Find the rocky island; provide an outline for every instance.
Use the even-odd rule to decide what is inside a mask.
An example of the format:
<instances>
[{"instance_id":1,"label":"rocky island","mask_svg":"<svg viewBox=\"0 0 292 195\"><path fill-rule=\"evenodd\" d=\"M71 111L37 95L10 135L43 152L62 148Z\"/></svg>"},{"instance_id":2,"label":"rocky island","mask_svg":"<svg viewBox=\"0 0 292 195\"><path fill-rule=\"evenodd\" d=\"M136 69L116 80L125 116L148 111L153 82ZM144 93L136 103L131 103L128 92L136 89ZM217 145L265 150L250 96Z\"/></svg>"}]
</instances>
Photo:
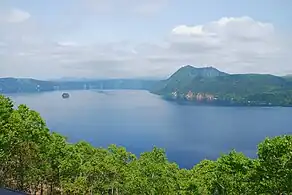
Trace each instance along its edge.
<instances>
[{"instance_id":1,"label":"rocky island","mask_svg":"<svg viewBox=\"0 0 292 195\"><path fill-rule=\"evenodd\" d=\"M70 97L69 93L63 93L62 96L63 99L66 99Z\"/></svg>"}]
</instances>

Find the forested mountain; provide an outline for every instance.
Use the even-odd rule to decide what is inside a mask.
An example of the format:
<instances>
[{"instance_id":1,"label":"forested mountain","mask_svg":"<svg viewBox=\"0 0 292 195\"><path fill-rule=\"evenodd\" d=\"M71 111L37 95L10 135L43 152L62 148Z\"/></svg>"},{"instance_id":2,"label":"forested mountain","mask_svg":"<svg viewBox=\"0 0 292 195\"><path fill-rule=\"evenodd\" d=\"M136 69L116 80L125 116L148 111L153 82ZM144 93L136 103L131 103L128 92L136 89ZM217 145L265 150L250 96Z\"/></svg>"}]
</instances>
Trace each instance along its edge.
<instances>
[{"instance_id":1,"label":"forested mountain","mask_svg":"<svg viewBox=\"0 0 292 195\"><path fill-rule=\"evenodd\" d=\"M43 81L32 79L27 79L5 78L0 78L0 93L15 93L24 92L28 93L33 92L49 91L58 90L69 90L92 89L142 89L147 90L151 88L156 81L154 80L150 80L128 79L108 79L100 80L66 81Z\"/></svg>"},{"instance_id":2,"label":"forested mountain","mask_svg":"<svg viewBox=\"0 0 292 195\"><path fill-rule=\"evenodd\" d=\"M273 138L268 138L258 145L258 158L250 159L243 154L235 151L223 155L216 160L204 160L190 169L180 169L176 163L169 162L163 149L155 148L151 151L142 153L139 158L122 147L112 145L107 148L96 148L83 141L74 144L67 142L65 137L54 132L50 132L41 116L36 112L21 104L17 109L13 109L13 104L10 99L0 96L0 187L24 191L30 194L75 195L109 194L132 195L150 194L187 195L192 194L196 195L221 194L235 195L242 194L292 194L292 136L281 136Z\"/></svg>"},{"instance_id":3,"label":"forested mountain","mask_svg":"<svg viewBox=\"0 0 292 195\"><path fill-rule=\"evenodd\" d=\"M213 68L195 68L190 66L186 66L181 68L169 78L156 84L151 91L153 93L158 94L171 99L186 100L197 102L198 99L210 100L209 103L215 103L235 105L273 105L292 106L292 83L284 78L272 75L258 74L229 74L221 72Z\"/></svg>"},{"instance_id":4,"label":"forested mountain","mask_svg":"<svg viewBox=\"0 0 292 195\"><path fill-rule=\"evenodd\" d=\"M172 75L167 79L156 83L151 91L152 91L159 94L162 93L168 92L172 92L178 89L184 89L191 85L194 79L197 78L213 78L219 76L224 76L228 74L221 72L216 69L212 67L202 68L196 68L189 65L183 67L178 70Z\"/></svg>"}]
</instances>

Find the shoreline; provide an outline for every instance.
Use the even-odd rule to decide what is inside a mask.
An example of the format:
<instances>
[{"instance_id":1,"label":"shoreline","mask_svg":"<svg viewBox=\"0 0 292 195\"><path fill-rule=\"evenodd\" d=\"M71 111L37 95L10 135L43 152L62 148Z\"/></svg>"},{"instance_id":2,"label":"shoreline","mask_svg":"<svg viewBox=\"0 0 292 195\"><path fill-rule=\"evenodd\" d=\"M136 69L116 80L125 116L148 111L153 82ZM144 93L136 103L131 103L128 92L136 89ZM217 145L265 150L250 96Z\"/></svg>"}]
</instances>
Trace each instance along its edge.
<instances>
[{"instance_id":1,"label":"shoreline","mask_svg":"<svg viewBox=\"0 0 292 195\"><path fill-rule=\"evenodd\" d=\"M162 99L166 101L175 103L179 105L196 106L206 106L223 107L256 107L269 108L280 107L284 107L291 108L292 106L292 105L275 105L277 104L271 105L253 104L242 104L238 103L222 102L209 102L199 101L181 100L177 100L169 98L166 98L159 95Z\"/></svg>"}]
</instances>

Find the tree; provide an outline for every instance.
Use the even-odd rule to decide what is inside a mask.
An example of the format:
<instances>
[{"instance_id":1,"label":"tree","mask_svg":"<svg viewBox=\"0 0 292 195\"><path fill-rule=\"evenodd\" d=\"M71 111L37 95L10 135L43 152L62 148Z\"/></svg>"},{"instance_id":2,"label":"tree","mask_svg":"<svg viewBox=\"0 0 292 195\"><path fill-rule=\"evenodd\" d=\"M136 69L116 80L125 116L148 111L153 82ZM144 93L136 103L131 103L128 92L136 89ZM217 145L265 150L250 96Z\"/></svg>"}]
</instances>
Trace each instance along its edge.
<instances>
[{"instance_id":1,"label":"tree","mask_svg":"<svg viewBox=\"0 0 292 195\"><path fill-rule=\"evenodd\" d=\"M250 194L252 189L250 189L250 174L249 176L250 171L253 166L253 161L245 156L243 153L238 153L234 150L229 153L230 154L224 155L222 155L217 161L216 172L215 170L216 179L215 184L216 182L216 188L215 190L224 194L235 194L233 195L242 194Z\"/></svg>"},{"instance_id":2,"label":"tree","mask_svg":"<svg viewBox=\"0 0 292 195\"><path fill-rule=\"evenodd\" d=\"M0 96L0 125L3 125L5 121L6 123L8 119L13 111L13 105L12 101L8 98L1 95Z\"/></svg>"},{"instance_id":3,"label":"tree","mask_svg":"<svg viewBox=\"0 0 292 195\"><path fill-rule=\"evenodd\" d=\"M164 150L154 147L152 151L148 152L142 153L140 157L137 161L133 161L130 165L130 172L127 178L127 183L126 183L129 194L176 194L179 187L176 181L178 169L177 165L168 162L165 154Z\"/></svg>"},{"instance_id":4,"label":"tree","mask_svg":"<svg viewBox=\"0 0 292 195\"><path fill-rule=\"evenodd\" d=\"M10 147L10 133L6 127L8 121L13 111L13 104L11 100L1 95L0 96L0 187L4 185L5 185L5 177L7 170L8 159L10 155L9 149Z\"/></svg>"},{"instance_id":5,"label":"tree","mask_svg":"<svg viewBox=\"0 0 292 195\"><path fill-rule=\"evenodd\" d=\"M257 183L258 184L257 189L259 193L272 194L288 194L292 192L292 185L291 187L292 179L292 136L280 136L273 138L266 138L263 142L258 145L258 158L257 163L255 169L255 175Z\"/></svg>"},{"instance_id":6,"label":"tree","mask_svg":"<svg viewBox=\"0 0 292 195\"><path fill-rule=\"evenodd\" d=\"M204 194L209 195L207 194L212 194L215 192L218 185L216 172L217 166L217 165L216 161L207 160L203 160L198 164L193 167L194 168L190 170L192 174L192 176L196 186L197 186L199 194ZM220 187L220 182L219 185Z\"/></svg>"},{"instance_id":7,"label":"tree","mask_svg":"<svg viewBox=\"0 0 292 195\"><path fill-rule=\"evenodd\" d=\"M46 152L46 148L49 142L49 131L46 127L45 123L38 113L29 109L29 108L21 104L11 115L6 126L8 130L8 137L10 145L9 149L10 155L10 159L7 160L10 164L13 181L15 179L17 188L21 190L32 191L36 191L46 172L46 156L43 154Z\"/></svg>"},{"instance_id":8,"label":"tree","mask_svg":"<svg viewBox=\"0 0 292 195\"><path fill-rule=\"evenodd\" d=\"M60 193L58 192L62 190L61 181L61 173L60 166L66 154L66 147L67 143L66 142L66 138L54 132L50 135L50 137L49 142L46 153L45 152L47 158L48 168L46 178L49 188L50 195L51 194L55 194Z\"/></svg>"},{"instance_id":9,"label":"tree","mask_svg":"<svg viewBox=\"0 0 292 195\"><path fill-rule=\"evenodd\" d=\"M175 193L182 195L198 195L203 193L199 193L199 189L198 187L195 179L196 175L190 170L185 169L181 169L177 172L176 177L176 182L178 186L177 192Z\"/></svg>"}]
</instances>

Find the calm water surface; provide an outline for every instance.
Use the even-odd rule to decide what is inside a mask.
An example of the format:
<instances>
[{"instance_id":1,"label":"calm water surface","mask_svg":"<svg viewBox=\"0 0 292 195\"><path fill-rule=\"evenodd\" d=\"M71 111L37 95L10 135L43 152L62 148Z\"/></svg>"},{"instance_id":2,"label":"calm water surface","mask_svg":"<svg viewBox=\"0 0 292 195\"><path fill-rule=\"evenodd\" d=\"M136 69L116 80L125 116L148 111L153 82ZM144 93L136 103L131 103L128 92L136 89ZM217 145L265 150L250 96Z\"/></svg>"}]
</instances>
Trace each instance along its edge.
<instances>
[{"instance_id":1,"label":"calm water surface","mask_svg":"<svg viewBox=\"0 0 292 195\"><path fill-rule=\"evenodd\" d=\"M31 108L41 113L50 129L67 136L69 141L74 142L81 140L85 140L96 146L101 146L106 147L112 143L126 147L128 151L138 154L142 152L151 150L153 146L165 148L169 160L177 162L182 167L190 168L196 163L205 158L212 159L216 159L221 153L225 153L234 148L238 151L242 152L251 157L256 157L256 145L267 136L273 136L292 133L292 108L286 108L215 107L201 106L184 106L162 100L161 98L146 91L106 91L103 93L96 91L70 91L70 99L61 99L62 92L51 92L36 94L22 94L10 95L16 104L26 104Z\"/></svg>"}]
</instances>

